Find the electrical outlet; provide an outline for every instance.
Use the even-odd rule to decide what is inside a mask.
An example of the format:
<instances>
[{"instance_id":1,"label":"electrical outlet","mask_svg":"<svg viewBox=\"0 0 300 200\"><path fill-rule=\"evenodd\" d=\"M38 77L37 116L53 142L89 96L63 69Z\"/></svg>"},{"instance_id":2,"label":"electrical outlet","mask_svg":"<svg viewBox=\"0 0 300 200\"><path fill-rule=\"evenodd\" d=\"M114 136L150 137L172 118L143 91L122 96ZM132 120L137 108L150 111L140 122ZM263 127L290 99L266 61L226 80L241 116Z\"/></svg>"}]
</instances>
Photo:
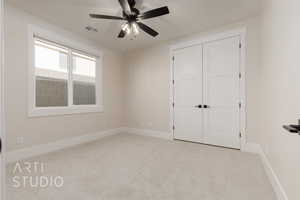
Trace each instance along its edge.
<instances>
[{"instance_id":1,"label":"electrical outlet","mask_svg":"<svg viewBox=\"0 0 300 200\"><path fill-rule=\"evenodd\" d=\"M17 137L17 144L20 145L24 143L24 138L22 137Z\"/></svg>"}]
</instances>

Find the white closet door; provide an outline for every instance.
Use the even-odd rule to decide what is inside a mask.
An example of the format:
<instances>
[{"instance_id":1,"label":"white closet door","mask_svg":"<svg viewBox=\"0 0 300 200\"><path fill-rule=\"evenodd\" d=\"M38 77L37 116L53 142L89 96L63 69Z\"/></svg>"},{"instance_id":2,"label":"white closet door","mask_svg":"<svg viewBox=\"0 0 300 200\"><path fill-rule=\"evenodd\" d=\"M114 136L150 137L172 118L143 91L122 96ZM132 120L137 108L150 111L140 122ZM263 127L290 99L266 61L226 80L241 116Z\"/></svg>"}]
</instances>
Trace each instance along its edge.
<instances>
[{"instance_id":1,"label":"white closet door","mask_svg":"<svg viewBox=\"0 0 300 200\"><path fill-rule=\"evenodd\" d=\"M202 69L202 47L203 46L199 45L177 50L173 52L175 58L173 67L174 77L174 104L175 102L174 111L174 123L175 127L174 134L175 139L185 140L188 141L203 142L203 113L202 109L197 107L198 105L202 105L202 92L203 82Z\"/></svg>"},{"instance_id":2,"label":"white closet door","mask_svg":"<svg viewBox=\"0 0 300 200\"><path fill-rule=\"evenodd\" d=\"M205 143L210 144L227 147L240 149L239 124L239 74L240 52L239 44L240 42L240 37L233 37L227 39L206 43L203 46L204 94L204 104L210 106L206 109L204 109L204 117Z\"/></svg>"}]
</instances>

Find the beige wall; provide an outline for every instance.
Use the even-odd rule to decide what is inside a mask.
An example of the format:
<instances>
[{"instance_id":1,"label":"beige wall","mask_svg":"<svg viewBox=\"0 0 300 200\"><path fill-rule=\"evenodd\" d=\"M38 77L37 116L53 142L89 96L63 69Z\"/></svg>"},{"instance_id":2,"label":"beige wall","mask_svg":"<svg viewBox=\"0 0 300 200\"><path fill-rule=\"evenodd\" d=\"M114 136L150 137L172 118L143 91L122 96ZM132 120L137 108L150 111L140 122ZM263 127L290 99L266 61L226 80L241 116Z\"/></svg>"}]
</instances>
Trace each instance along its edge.
<instances>
[{"instance_id":1,"label":"beige wall","mask_svg":"<svg viewBox=\"0 0 300 200\"><path fill-rule=\"evenodd\" d=\"M123 73L122 63L123 59L122 55L108 50L104 50L103 76L104 92L104 113L80 114L61 116L30 118L27 116L28 94L28 80L27 73L28 69L27 36L27 25L30 23L58 32L68 37L89 45L93 45L93 43L70 33L68 31L62 30L12 7L8 6L6 12L6 16L5 57L6 61L5 78L6 123L7 133L7 145L9 151L38 144L43 144L60 140L65 138L79 136L85 134L90 134L98 132L102 130L117 128L124 126L123 114L124 102L123 98L124 94ZM24 144L17 144L17 137L24 137Z\"/></svg>"},{"instance_id":2,"label":"beige wall","mask_svg":"<svg viewBox=\"0 0 300 200\"><path fill-rule=\"evenodd\" d=\"M299 188L300 184L300 137L289 133L282 128L282 125L296 123L300 116L300 75L300 28L299 24L300 14L299 10L300 4L300 0L270 0L266 3L264 13L262 17L262 67L260 73L261 102L260 107L261 125L260 132L260 142L271 164L290 200L298 200L300 196Z\"/></svg>"},{"instance_id":3,"label":"beige wall","mask_svg":"<svg viewBox=\"0 0 300 200\"><path fill-rule=\"evenodd\" d=\"M169 86L170 75L169 62L169 46L165 44L144 50L139 50L126 55L126 68L127 73L126 78L126 123L128 127L133 128L145 129L159 131L169 132L169 93L170 95Z\"/></svg>"},{"instance_id":4,"label":"beige wall","mask_svg":"<svg viewBox=\"0 0 300 200\"><path fill-rule=\"evenodd\" d=\"M257 133L258 125L257 115L258 111L257 104L257 88L259 88L257 74L259 70L259 39L260 17L254 17L245 21L220 28L207 32L193 35L173 41L166 42L166 43L142 50L136 50L126 54L127 79L126 80L126 94L127 110L126 114L127 126L133 128L147 129L169 133L170 131L169 98L170 92L169 86L170 82L170 60L169 51L170 45L179 42L184 41L214 33L224 31L243 26L247 26L247 35L246 39L247 45L246 76L247 86L247 138L249 142L256 142L258 137Z\"/></svg>"},{"instance_id":5,"label":"beige wall","mask_svg":"<svg viewBox=\"0 0 300 200\"><path fill-rule=\"evenodd\" d=\"M8 6L7 13L6 58L6 103L8 150L13 150L38 144L42 144L66 138L92 133L103 130L125 126L133 128L145 129L166 132L170 132L169 99L170 92L169 89L170 71L169 56L169 49L170 45L177 42L191 39L212 33L218 32L246 25L248 30L247 37L247 103L247 137L249 142L257 142L258 135L257 98L258 78L257 74L259 70L259 17L254 17L245 21L216 29L212 31L196 34L176 40L162 43L162 44L144 49L140 49L123 54L116 53L104 49L104 113L59 116L53 117L29 118L27 115L27 62L28 58L27 51L27 24L32 23L51 30L56 30L65 35L88 44L93 45L91 42L70 33L68 31L62 30L15 8ZM24 137L24 144L17 144L18 137ZM14 59L16 55L19 59Z\"/></svg>"}]
</instances>

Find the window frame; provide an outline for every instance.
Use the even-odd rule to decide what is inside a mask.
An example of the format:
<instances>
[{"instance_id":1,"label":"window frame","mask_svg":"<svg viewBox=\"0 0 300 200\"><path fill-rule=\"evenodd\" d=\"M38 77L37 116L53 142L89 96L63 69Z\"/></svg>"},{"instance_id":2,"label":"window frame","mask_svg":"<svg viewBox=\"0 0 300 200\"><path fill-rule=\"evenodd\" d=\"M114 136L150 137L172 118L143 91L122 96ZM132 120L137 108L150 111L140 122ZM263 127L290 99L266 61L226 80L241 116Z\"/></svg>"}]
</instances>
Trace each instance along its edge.
<instances>
[{"instance_id":1,"label":"window frame","mask_svg":"<svg viewBox=\"0 0 300 200\"><path fill-rule=\"evenodd\" d=\"M103 102L103 91L102 84L103 80L102 71L103 55L101 50L68 38L69 37L62 36L65 34L57 34L58 31L54 32L38 27L34 25L29 25L28 28L28 95L28 116L31 117L52 116L59 115L65 115L85 113L95 113L104 111ZM69 76L68 81L68 106L60 107L36 107L36 92L35 69L35 55L34 51L35 47L35 39L36 37L53 44L60 46L66 47L69 49L68 54L68 72ZM95 90L96 104L92 105L73 105L73 81L72 77L73 73L72 66L72 51L90 56L93 56L96 60L96 67L95 71L96 75L95 80Z\"/></svg>"}]
</instances>

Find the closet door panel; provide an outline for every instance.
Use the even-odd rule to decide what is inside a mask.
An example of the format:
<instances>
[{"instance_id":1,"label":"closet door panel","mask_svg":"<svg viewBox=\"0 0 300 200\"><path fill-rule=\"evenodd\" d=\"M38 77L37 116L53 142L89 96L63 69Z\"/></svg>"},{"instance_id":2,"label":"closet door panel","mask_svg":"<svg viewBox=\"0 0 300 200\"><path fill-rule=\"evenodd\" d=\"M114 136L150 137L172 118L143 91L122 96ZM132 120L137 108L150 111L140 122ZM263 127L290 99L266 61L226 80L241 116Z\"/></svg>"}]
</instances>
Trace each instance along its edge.
<instances>
[{"instance_id":1,"label":"closet door panel","mask_svg":"<svg viewBox=\"0 0 300 200\"><path fill-rule=\"evenodd\" d=\"M238 36L217 41L207 43L203 45L203 60L204 82L204 104L210 106L206 109L204 109L204 123L205 143L239 149L240 148L239 125L239 73L240 51L239 45L240 39Z\"/></svg>"},{"instance_id":2,"label":"closet door panel","mask_svg":"<svg viewBox=\"0 0 300 200\"><path fill-rule=\"evenodd\" d=\"M198 142L202 142L203 138L203 116L202 109L195 106L202 105L203 98L202 91L203 84L202 67L202 46L200 45L190 47L177 50L173 52L175 60L173 66L174 85L173 89L174 95L174 123L175 127L174 134L175 139Z\"/></svg>"}]
</instances>

